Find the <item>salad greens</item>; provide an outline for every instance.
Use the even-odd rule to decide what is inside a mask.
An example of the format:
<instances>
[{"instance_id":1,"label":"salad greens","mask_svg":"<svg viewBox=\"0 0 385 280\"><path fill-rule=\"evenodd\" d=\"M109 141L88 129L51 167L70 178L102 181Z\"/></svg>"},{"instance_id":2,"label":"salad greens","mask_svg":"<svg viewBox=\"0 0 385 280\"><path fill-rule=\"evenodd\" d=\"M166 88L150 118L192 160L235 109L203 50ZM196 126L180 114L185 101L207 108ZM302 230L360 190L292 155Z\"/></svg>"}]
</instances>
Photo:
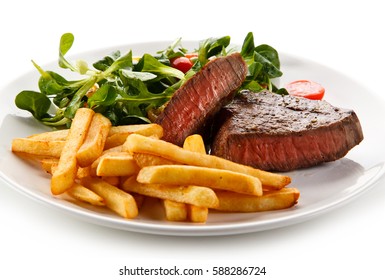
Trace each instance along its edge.
<instances>
[{"instance_id":1,"label":"salad greens","mask_svg":"<svg viewBox=\"0 0 385 280\"><path fill-rule=\"evenodd\" d=\"M76 80L68 80L56 72L45 70L33 61L32 62L41 75L38 82L39 91L23 90L16 96L15 103L18 108L29 111L36 119L46 125L54 127L69 127L77 109L81 107L88 107L104 115L110 119L113 125L119 125L151 122L148 116L149 110L157 109L166 103L183 83L197 72L214 57L225 56L238 50L230 46L230 37L226 36L219 38L209 38L200 42L198 48L192 52L198 54L191 59L194 64L188 72L184 73L170 65L170 60L187 54L188 50L183 47L180 39L153 55L145 54L137 60L130 51L124 55L118 50L93 63L91 68L85 60L79 60L73 63L66 59L66 55L73 45L74 37L72 33L64 33L60 40L58 65L63 68L79 74L83 78ZM248 74L240 89L249 89L256 92L266 89L285 94L285 90L279 89L272 83L273 79L281 76L279 56L276 50L270 46L264 45L255 46L253 34L249 32L246 37L240 51L248 66Z\"/></svg>"}]
</instances>

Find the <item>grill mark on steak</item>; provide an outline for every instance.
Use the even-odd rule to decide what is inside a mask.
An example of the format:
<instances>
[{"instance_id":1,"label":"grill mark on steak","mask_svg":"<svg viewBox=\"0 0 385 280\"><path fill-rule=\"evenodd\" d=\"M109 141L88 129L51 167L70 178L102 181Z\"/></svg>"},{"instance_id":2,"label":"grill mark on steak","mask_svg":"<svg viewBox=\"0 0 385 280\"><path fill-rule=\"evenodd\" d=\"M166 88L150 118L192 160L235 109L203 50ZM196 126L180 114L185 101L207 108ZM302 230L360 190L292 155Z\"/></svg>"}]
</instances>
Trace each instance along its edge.
<instances>
[{"instance_id":1,"label":"grill mark on steak","mask_svg":"<svg viewBox=\"0 0 385 280\"><path fill-rule=\"evenodd\" d=\"M214 137L211 147L212 154L237 162L265 170L276 171L287 171L314 166L323 162L334 161L346 155L348 151L363 140L363 134L359 120L354 111L335 107L324 101L318 101L289 96L283 96L268 92L254 93L247 91L242 91L233 102L222 109L216 118L219 125L218 131Z\"/></svg>"},{"instance_id":2,"label":"grill mark on steak","mask_svg":"<svg viewBox=\"0 0 385 280\"><path fill-rule=\"evenodd\" d=\"M208 63L192 78L186 81L182 87L177 90L163 111L157 118L155 122L163 127L164 131L163 140L182 146L186 137L195 133L202 133L209 120L226 104L231 101L235 93L244 80L247 74L247 66L242 57L239 53L235 53L228 56L218 58L213 60Z\"/></svg>"}]
</instances>

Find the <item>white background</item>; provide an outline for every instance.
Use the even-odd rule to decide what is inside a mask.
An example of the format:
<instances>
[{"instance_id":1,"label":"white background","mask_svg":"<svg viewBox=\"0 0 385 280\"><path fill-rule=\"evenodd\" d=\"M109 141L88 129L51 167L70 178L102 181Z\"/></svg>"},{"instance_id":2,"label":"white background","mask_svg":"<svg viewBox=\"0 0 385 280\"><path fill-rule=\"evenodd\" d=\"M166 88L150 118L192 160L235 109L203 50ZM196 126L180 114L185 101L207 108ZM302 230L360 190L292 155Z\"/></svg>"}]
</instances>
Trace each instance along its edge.
<instances>
[{"instance_id":1,"label":"white background","mask_svg":"<svg viewBox=\"0 0 385 280\"><path fill-rule=\"evenodd\" d=\"M371 190L352 202L313 220L289 227L264 232L225 237L204 237L194 238L155 236L121 231L85 223L23 196L0 181L0 279L124 279L129 277L118 277L118 270L123 267L161 265L165 267L174 266L204 268L224 264L255 266L266 266L267 275L253 278L271 279L384 279L385 272L383 262L385 227L385 179ZM384 94L383 81L385 58L384 30L385 23L381 1L217 1L72 1L34 1L4 0L0 5L0 88L27 71L33 70L31 58L42 64L56 60L58 43L62 32L72 32L75 36L73 53L135 42L158 40L172 40L179 37L186 39L202 39L214 36L230 35L233 42L241 42L248 31L253 31L256 43L267 43L286 53L302 56L332 67L358 81L375 94ZM380 121L378 129L384 129Z\"/></svg>"}]
</instances>

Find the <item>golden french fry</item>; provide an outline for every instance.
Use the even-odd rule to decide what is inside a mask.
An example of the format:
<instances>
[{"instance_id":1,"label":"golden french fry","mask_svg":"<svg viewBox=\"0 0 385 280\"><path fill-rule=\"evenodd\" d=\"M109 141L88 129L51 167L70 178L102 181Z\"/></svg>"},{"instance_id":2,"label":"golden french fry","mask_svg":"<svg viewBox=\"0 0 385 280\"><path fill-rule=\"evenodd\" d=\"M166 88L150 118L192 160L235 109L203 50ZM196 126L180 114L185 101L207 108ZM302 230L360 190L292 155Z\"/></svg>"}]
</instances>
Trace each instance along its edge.
<instances>
[{"instance_id":1,"label":"golden french fry","mask_svg":"<svg viewBox=\"0 0 385 280\"><path fill-rule=\"evenodd\" d=\"M208 212L209 212L207 207L202 207L194 205L188 204L186 205L187 209L187 216L190 221L197 223L205 223L207 220L208 216Z\"/></svg>"},{"instance_id":2,"label":"golden french fry","mask_svg":"<svg viewBox=\"0 0 385 280\"><path fill-rule=\"evenodd\" d=\"M92 205L99 206L105 206L105 203L103 198L94 192L87 188L77 183L75 183L71 188L67 190L67 193L71 196L81 201L86 202Z\"/></svg>"},{"instance_id":3,"label":"golden french fry","mask_svg":"<svg viewBox=\"0 0 385 280\"><path fill-rule=\"evenodd\" d=\"M28 139L36 140L55 141L65 141L68 135L69 129L63 129L61 130L55 130L41 133L35 134L28 136Z\"/></svg>"},{"instance_id":4,"label":"golden french fry","mask_svg":"<svg viewBox=\"0 0 385 280\"><path fill-rule=\"evenodd\" d=\"M235 193L231 192L221 191L216 191L219 201L219 206L215 208L220 211L233 212L257 212L275 210L285 209L294 206L297 202L299 198L300 192L295 188L282 188L281 190L265 192L263 196L254 196Z\"/></svg>"},{"instance_id":5,"label":"golden french fry","mask_svg":"<svg viewBox=\"0 0 385 280\"><path fill-rule=\"evenodd\" d=\"M187 218L187 206L185 203L177 202L169 200L163 200L164 210L165 208L166 219L170 221L185 221Z\"/></svg>"},{"instance_id":6,"label":"golden french fry","mask_svg":"<svg viewBox=\"0 0 385 280\"><path fill-rule=\"evenodd\" d=\"M121 216L130 219L135 218L138 214L138 209L134 197L128 193L123 191L115 186L111 185L99 178L93 177L86 177L81 180L81 184L88 188L103 198L105 202L106 206Z\"/></svg>"},{"instance_id":7,"label":"golden french fry","mask_svg":"<svg viewBox=\"0 0 385 280\"><path fill-rule=\"evenodd\" d=\"M163 130L161 126L157 124L142 124L138 125L127 125L117 126L111 127L108 137L105 144L105 149L109 149L116 146L123 145L128 135L135 133L145 136L149 136L157 138L161 138L163 135Z\"/></svg>"},{"instance_id":8,"label":"golden french fry","mask_svg":"<svg viewBox=\"0 0 385 280\"><path fill-rule=\"evenodd\" d=\"M103 155L110 153L121 152L123 152L123 148L122 150L123 146L122 145L118 145L120 146L117 146L107 149L104 150L102 154Z\"/></svg>"},{"instance_id":9,"label":"golden french fry","mask_svg":"<svg viewBox=\"0 0 385 280\"><path fill-rule=\"evenodd\" d=\"M195 166L179 165L163 165L159 166L151 166L142 168L139 172L136 180L141 183L148 184L182 185L187 185L202 186L225 190L230 190L236 192L250 194L260 196L262 195L262 186L260 181L258 178L248 175L227 170Z\"/></svg>"},{"instance_id":10,"label":"golden french fry","mask_svg":"<svg viewBox=\"0 0 385 280\"><path fill-rule=\"evenodd\" d=\"M40 161L42 169L48 173L52 175L55 171L56 170L58 165L59 159L53 158L51 159L43 159ZM91 175L90 171L90 167L86 167L82 168L80 167L77 169L76 178L80 179L81 178L87 177Z\"/></svg>"},{"instance_id":11,"label":"golden french fry","mask_svg":"<svg viewBox=\"0 0 385 280\"><path fill-rule=\"evenodd\" d=\"M76 156L79 166L84 167L91 165L102 153L104 149L104 145L106 141L109 131L111 127L111 123L109 119L103 116L102 114L96 113L93 117L90 125L85 139L83 143L79 149Z\"/></svg>"},{"instance_id":12,"label":"golden french fry","mask_svg":"<svg viewBox=\"0 0 385 280\"><path fill-rule=\"evenodd\" d=\"M51 181L51 190L52 194L57 195L63 193L70 188L73 184L76 177L77 169L77 165L76 154L83 142L89 126L95 111L85 108L81 108L77 110L74 118L66 141L62 151L58 165L53 174Z\"/></svg>"},{"instance_id":13,"label":"golden french fry","mask_svg":"<svg viewBox=\"0 0 385 280\"><path fill-rule=\"evenodd\" d=\"M192 152L162 140L151 138L136 134L130 134L127 138L123 146L123 150L133 153L143 153L155 155L177 162L189 165L223 169L250 175L260 179L264 187L274 189L280 189L287 185L291 182L291 178L285 175L278 174L264 171L230 161L216 156Z\"/></svg>"},{"instance_id":14,"label":"golden french fry","mask_svg":"<svg viewBox=\"0 0 385 280\"><path fill-rule=\"evenodd\" d=\"M115 134L128 133L127 135L135 133L135 134L139 134L145 136L150 136L158 138L161 138L163 135L163 129L160 125L156 124L140 124L136 125L129 125L113 126L109 132L109 136L111 136Z\"/></svg>"},{"instance_id":15,"label":"golden french fry","mask_svg":"<svg viewBox=\"0 0 385 280\"><path fill-rule=\"evenodd\" d=\"M203 139L202 139L201 135L196 134L192 135L191 135L186 138L183 145L183 149L204 154L206 153L206 151ZM188 204L190 205L186 205L188 215L188 219L193 222L203 223L207 221L208 215L208 208L206 207L201 207Z\"/></svg>"},{"instance_id":16,"label":"golden french fry","mask_svg":"<svg viewBox=\"0 0 385 280\"><path fill-rule=\"evenodd\" d=\"M102 152L102 155L93 162L90 167L90 176L97 176L97 168L101 159L105 156L109 154L118 153L122 152L122 146L117 146L112 148L111 148Z\"/></svg>"},{"instance_id":17,"label":"golden french fry","mask_svg":"<svg viewBox=\"0 0 385 280\"><path fill-rule=\"evenodd\" d=\"M164 165L179 164L177 163L158 156L147 154L137 153L135 153L132 155L138 166L141 168L149 166L162 165Z\"/></svg>"},{"instance_id":18,"label":"golden french fry","mask_svg":"<svg viewBox=\"0 0 385 280\"><path fill-rule=\"evenodd\" d=\"M151 136L157 138L161 138L163 135L163 131L162 127L157 124L143 124L139 125L130 125L112 126L108 134L108 139L105 145L107 149L123 144L127 136L133 133L139 134L145 136ZM47 141L60 140L65 141L69 133L69 129L58 130L45 132L28 136L28 138L35 140L43 140Z\"/></svg>"},{"instance_id":19,"label":"golden french fry","mask_svg":"<svg viewBox=\"0 0 385 280\"><path fill-rule=\"evenodd\" d=\"M65 141L57 140L52 141L26 138L15 138L12 142L12 152L17 153L24 153L34 155L59 158L65 144Z\"/></svg>"},{"instance_id":20,"label":"golden french fry","mask_svg":"<svg viewBox=\"0 0 385 280\"><path fill-rule=\"evenodd\" d=\"M40 162L41 168L46 172L50 174L52 174L54 169L57 165L59 161L59 159L57 158L44 158L46 159L41 159Z\"/></svg>"},{"instance_id":21,"label":"golden french fry","mask_svg":"<svg viewBox=\"0 0 385 280\"><path fill-rule=\"evenodd\" d=\"M297 204L300 192L294 188L285 188L291 181L290 177L260 170L207 154L201 135L192 135L186 138L182 148L159 139L163 134L162 127L155 124L112 127L108 119L90 109L82 108L77 111L70 129L40 133L23 138L15 138L12 143L12 151L33 163L40 164L43 170L51 174L51 192L55 195L66 193L76 199L98 206L106 206L123 217L132 219L138 215L138 210L147 196L162 199L167 220L172 221L190 221L198 223L206 223L210 208L225 212L254 212L285 209Z\"/></svg>"},{"instance_id":22,"label":"golden french fry","mask_svg":"<svg viewBox=\"0 0 385 280\"><path fill-rule=\"evenodd\" d=\"M206 154L206 150L205 147L204 142L201 135L197 134L195 134L188 136L184 141L183 145L183 149L188 151L195 152L202 154Z\"/></svg>"},{"instance_id":23,"label":"golden french fry","mask_svg":"<svg viewBox=\"0 0 385 280\"><path fill-rule=\"evenodd\" d=\"M183 187L177 186L171 186L155 184L142 184L136 181L135 176L131 176L123 182L121 188L128 192L133 192L156 198L172 200L173 201L191 204L204 207L213 208L218 202L215 193L212 189L204 187L192 186Z\"/></svg>"},{"instance_id":24,"label":"golden french fry","mask_svg":"<svg viewBox=\"0 0 385 280\"><path fill-rule=\"evenodd\" d=\"M186 204L165 200L163 204L165 211L167 220L174 221L183 221L188 219L194 222L203 222L207 219L208 209L207 207L202 207L194 206L190 204ZM205 148L203 140L201 136L196 134L197 135L192 135L186 138L184 142L183 148L187 150L205 153ZM163 158L157 156L145 154L138 154L144 157L152 157L158 159L157 162L165 162L170 161ZM151 164L146 166L159 165L163 165L161 164ZM205 219L204 214L207 214ZM202 211L201 209L207 209ZM166 162L162 164L167 164Z\"/></svg>"},{"instance_id":25,"label":"golden french fry","mask_svg":"<svg viewBox=\"0 0 385 280\"><path fill-rule=\"evenodd\" d=\"M126 152L119 152L115 153L111 152L106 154L101 157L97 167L96 174L98 176L130 176L139 172L139 167L136 162L130 154Z\"/></svg>"},{"instance_id":26,"label":"golden french fry","mask_svg":"<svg viewBox=\"0 0 385 280\"><path fill-rule=\"evenodd\" d=\"M91 176L91 167L89 166L85 167L80 167L77 169L77 173L76 178L80 179L86 177Z\"/></svg>"},{"instance_id":27,"label":"golden french fry","mask_svg":"<svg viewBox=\"0 0 385 280\"><path fill-rule=\"evenodd\" d=\"M120 183L120 177L118 176L102 176L101 178L106 182L110 184L111 185L118 187Z\"/></svg>"}]
</instances>

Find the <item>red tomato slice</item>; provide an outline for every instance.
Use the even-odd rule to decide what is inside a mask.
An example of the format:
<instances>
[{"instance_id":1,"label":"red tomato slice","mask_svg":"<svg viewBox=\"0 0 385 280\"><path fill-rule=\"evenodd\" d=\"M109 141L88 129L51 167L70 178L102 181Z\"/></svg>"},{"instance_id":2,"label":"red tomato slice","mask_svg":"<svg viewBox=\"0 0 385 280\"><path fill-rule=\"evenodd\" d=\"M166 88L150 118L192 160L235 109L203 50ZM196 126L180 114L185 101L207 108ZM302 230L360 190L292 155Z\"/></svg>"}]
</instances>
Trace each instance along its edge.
<instances>
[{"instance_id":1,"label":"red tomato slice","mask_svg":"<svg viewBox=\"0 0 385 280\"><path fill-rule=\"evenodd\" d=\"M170 60L171 66L185 73L190 70L193 65L193 64L189 58L185 57L178 57Z\"/></svg>"},{"instance_id":2,"label":"red tomato slice","mask_svg":"<svg viewBox=\"0 0 385 280\"><path fill-rule=\"evenodd\" d=\"M295 96L302 97L314 100L322 100L323 96L324 96L325 90L321 85L315 82L307 80L298 80L290 83L285 86L285 87L289 94Z\"/></svg>"}]
</instances>

